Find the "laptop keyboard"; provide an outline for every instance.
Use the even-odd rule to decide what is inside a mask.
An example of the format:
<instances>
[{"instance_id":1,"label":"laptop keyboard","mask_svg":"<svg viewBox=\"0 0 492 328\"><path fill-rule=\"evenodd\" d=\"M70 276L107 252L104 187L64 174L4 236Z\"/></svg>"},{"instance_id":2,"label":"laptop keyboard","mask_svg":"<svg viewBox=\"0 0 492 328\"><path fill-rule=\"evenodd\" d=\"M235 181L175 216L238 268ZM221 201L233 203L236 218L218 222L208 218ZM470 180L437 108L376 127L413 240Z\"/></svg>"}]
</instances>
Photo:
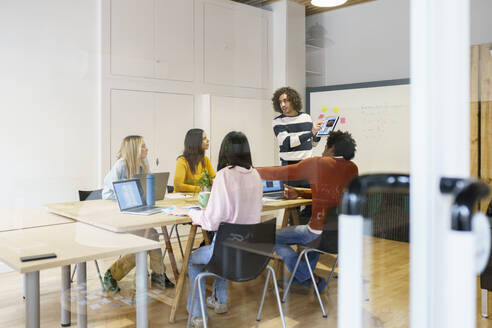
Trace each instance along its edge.
<instances>
[{"instance_id":1,"label":"laptop keyboard","mask_svg":"<svg viewBox=\"0 0 492 328\"><path fill-rule=\"evenodd\" d=\"M154 209L155 209L159 208L155 206L144 206L146 207L142 207L131 210L134 212L142 212Z\"/></svg>"},{"instance_id":2,"label":"laptop keyboard","mask_svg":"<svg viewBox=\"0 0 492 328\"><path fill-rule=\"evenodd\" d=\"M284 192L279 192L275 193L268 193L264 194L264 197L277 198L283 198L284 196Z\"/></svg>"}]
</instances>

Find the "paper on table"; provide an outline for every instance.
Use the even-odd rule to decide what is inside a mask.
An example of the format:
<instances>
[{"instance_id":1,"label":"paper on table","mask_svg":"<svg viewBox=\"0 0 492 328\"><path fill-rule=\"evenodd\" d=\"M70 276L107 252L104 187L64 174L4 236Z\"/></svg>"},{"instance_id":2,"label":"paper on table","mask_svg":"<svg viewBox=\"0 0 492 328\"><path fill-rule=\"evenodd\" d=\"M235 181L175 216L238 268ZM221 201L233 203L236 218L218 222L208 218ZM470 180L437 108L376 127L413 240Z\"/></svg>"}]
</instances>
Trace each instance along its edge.
<instances>
[{"instance_id":1,"label":"paper on table","mask_svg":"<svg viewBox=\"0 0 492 328\"><path fill-rule=\"evenodd\" d=\"M169 214L177 216L187 216L185 215L180 215L169 213L172 210L176 209L176 206L170 206L172 207L164 208L162 209L162 213L167 214ZM189 206L183 207L181 208L188 209L192 209L201 210L201 207L194 205L196 206Z\"/></svg>"},{"instance_id":2,"label":"paper on table","mask_svg":"<svg viewBox=\"0 0 492 328\"><path fill-rule=\"evenodd\" d=\"M186 206L182 208L187 209L192 209L201 210L202 208L200 206L196 205L192 206Z\"/></svg>"},{"instance_id":3,"label":"paper on table","mask_svg":"<svg viewBox=\"0 0 492 328\"><path fill-rule=\"evenodd\" d=\"M270 202L277 202L281 200L282 199L278 199L263 197L262 200L263 203Z\"/></svg>"},{"instance_id":4,"label":"paper on table","mask_svg":"<svg viewBox=\"0 0 492 328\"><path fill-rule=\"evenodd\" d=\"M166 194L165 198L172 199L177 199L188 198L192 197L191 195L179 193L169 193L171 194Z\"/></svg>"}]
</instances>

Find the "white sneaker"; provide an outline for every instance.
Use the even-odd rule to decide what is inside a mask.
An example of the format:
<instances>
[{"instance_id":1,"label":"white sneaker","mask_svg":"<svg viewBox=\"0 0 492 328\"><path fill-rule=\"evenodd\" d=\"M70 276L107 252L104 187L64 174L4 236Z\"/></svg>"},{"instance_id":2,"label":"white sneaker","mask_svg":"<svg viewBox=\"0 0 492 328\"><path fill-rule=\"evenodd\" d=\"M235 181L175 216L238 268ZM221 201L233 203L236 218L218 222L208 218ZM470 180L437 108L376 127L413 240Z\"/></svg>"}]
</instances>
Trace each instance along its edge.
<instances>
[{"instance_id":1,"label":"white sneaker","mask_svg":"<svg viewBox=\"0 0 492 328\"><path fill-rule=\"evenodd\" d=\"M227 303L221 304L216 299L214 296L211 296L206 298L207 307L214 309L217 314L222 314L227 312L228 310Z\"/></svg>"},{"instance_id":2,"label":"white sneaker","mask_svg":"<svg viewBox=\"0 0 492 328\"><path fill-rule=\"evenodd\" d=\"M196 328L200 328L204 327L204 324L202 316L197 316L199 317L192 317L191 322L191 327ZM208 320L207 323L208 325Z\"/></svg>"}]
</instances>

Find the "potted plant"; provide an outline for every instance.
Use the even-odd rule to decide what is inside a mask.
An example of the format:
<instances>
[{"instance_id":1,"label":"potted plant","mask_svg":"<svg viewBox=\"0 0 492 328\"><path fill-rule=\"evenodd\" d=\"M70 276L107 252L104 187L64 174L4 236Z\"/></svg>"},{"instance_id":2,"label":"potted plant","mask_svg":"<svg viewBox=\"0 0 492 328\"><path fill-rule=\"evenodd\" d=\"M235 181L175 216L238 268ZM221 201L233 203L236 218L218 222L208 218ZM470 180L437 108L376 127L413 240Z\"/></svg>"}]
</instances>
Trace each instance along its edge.
<instances>
[{"instance_id":1,"label":"potted plant","mask_svg":"<svg viewBox=\"0 0 492 328\"><path fill-rule=\"evenodd\" d=\"M195 194L199 186L201 191L198 194L198 201L201 207L205 208L208 202L213 182L212 176L210 174L205 168L202 174L198 180L193 180L193 181L196 185L195 192Z\"/></svg>"}]
</instances>

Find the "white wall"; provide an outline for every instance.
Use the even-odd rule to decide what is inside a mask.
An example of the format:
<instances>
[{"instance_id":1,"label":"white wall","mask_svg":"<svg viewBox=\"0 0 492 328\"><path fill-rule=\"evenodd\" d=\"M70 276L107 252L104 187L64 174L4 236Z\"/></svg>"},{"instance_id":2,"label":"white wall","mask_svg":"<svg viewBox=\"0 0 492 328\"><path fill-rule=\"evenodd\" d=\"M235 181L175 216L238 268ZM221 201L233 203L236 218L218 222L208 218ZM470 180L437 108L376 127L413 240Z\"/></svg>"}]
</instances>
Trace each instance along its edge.
<instances>
[{"instance_id":1,"label":"white wall","mask_svg":"<svg viewBox=\"0 0 492 328\"><path fill-rule=\"evenodd\" d=\"M306 17L306 30L318 22L325 28L327 37L325 41L326 53L326 85L363 82L403 78L409 78L409 0L378 0ZM492 21L490 17L492 10L492 0L471 0L471 44L480 44L492 41Z\"/></svg>"},{"instance_id":2,"label":"white wall","mask_svg":"<svg viewBox=\"0 0 492 328\"><path fill-rule=\"evenodd\" d=\"M304 103L306 82L305 75L305 10L304 6L289 0L281 0L270 4L264 7L273 12L273 89L289 86L297 90L301 94Z\"/></svg>"},{"instance_id":3,"label":"white wall","mask_svg":"<svg viewBox=\"0 0 492 328\"><path fill-rule=\"evenodd\" d=\"M306 79L305 70L306 72L305 59L306 50L305 45L305 7L292 1L287 1L287 25L286 60L286 84L299 91L302 97L305 106L305 97Z\"/></svg>"},{"instance_id":4,"label":"white wall","mask_svg":"<svg viewBox=\"0 0 492 328\"><path fill-rule=\"evenodd\" d=\"M12 207L39 206L43 203L78 199L77 189L98 187L99 107L99 5L97 0L40 0L3 0L0 4L0 43L2 47L0 54L0 106L2 113L0 124L2 188L0 200L0 208Z\"/></svg>"},{"instance_id":5,"label":"white wall","mask_svg":"<svg viewBox=\"0 0 492 328\"><path fill-rule=\"evenodd\" d=\"M199 127L205 130L210 139L211 150L220 147L223 135L211 130L210 117L214 111L225 111L231 115L226 118L220 115L214 118L214 127L220 126L230 131L233 127L229 120L230 116L241 117L245 103L259 107L250 109L254 112L263 110L263 103L272 96L272 15L269 11L227 0L187 0L147 1L131 0L119 1L103 0L101 16L102 32L102 98L101 172L107 172L120 144L122 136L137 133L145 136L149 151L149 160L153 171L171 171L171 179L175 168L175 159L182 153L184 136L189 127ZM160 94L175 98L185 96L191 99L191 105L187 107L170 103L151 111L155 115L168 119L167 124L173 124L174 130L179 129L180 133L173 133L162 124L149 118L149 110L142 107L144 103L149 107L155 107L150 100L142 103L142 98L151 98ZM210 108L211 102L201 101L209 97L234 98L227 108ZM263 147L256 147L262 150L256 160L260 163L274 164L271 151ZM177 71L171 76L155 74L156 68L165 64ZM273 132L271 128L271 117L261 116L251 122L262 124L268 121L270 138L273 145ZM135 118L145 114L146 119L133 125L126 119L131 116ZM187 126L183 127L183 114L188 114L191 109L192 117L185 120ZM234 128L253 133L257 131L238 126ZM159 11L154 10L153 6L159 3L165 6ZM176 39L189 47L175 47ZM169 10L173 11L173 21L167 18ZM157 49L167 54L166 59L157 53ZM184 70L190 70L191 74L177 74ZM173 35L158 32L172 30ZM213 102L213 105L224 105L224 102ZM251 140L259 137L246 134ZM268 113L273 115L273 110L268 107ZM217 166L212 157L212 166ZM162 164L157 165L157 157ZM115 60L120 64L112 65ZM302 29L306 26L302 20Z\"/></svg>"},{"instance_id":6,"label":"white wall","mask_svg":"<svg viewBox=\"0 0 492 328\"><path fill-rule=\"evenodd\" d=\"M325 49L326 60L325 69L326 85L340 84L403 78L408 78L409 74L409 0L379 0L306 17L306 31L318 21L326 30Z\"/></svg>"}]
</instances>

